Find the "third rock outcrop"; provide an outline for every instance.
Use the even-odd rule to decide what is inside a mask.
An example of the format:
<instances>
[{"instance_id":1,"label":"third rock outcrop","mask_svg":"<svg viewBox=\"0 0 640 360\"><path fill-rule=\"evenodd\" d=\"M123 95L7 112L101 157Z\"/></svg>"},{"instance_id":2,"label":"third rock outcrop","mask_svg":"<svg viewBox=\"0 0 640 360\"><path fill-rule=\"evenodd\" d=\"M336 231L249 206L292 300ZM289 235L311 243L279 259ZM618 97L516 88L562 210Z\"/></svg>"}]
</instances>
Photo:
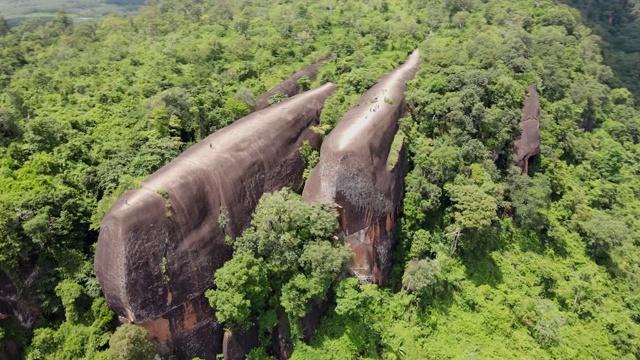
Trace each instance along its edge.
<instances>
[{"instance_id":1,"label":"third rock outcrop","mask_svg":"<svg viewBox=\"0 0 640 360\"><path fill-rule=\"evenodd\" d=\"M332 54L315 63L306 66L279 84L273 87L268 90L258 98L256 100L256 109L258 110L266 108L270 105L269 101L272 96L278 93L291 97L299 93L299 86L298 81L302 78L306 76L312 81L316 78L318 71L322 64L334 58L336 56Z\"/></svg>"},{"instance_id":2,"label":"third rock outcrop","mask_svg":"<svg viewBox=\"0 0 640 360\"><path fill-rule=\"evenodd\" d=\"M520 127L522 131L520 137L515 141L513 155L515 165L522 168L524 174L528 174L528 167L529 159L539 153L541 140L540 135L540 104L539 95L535 84L531 84L528 89L529 93L524 103L522 111L522 119L520 123Z\"/></svg>"}]
</instances>

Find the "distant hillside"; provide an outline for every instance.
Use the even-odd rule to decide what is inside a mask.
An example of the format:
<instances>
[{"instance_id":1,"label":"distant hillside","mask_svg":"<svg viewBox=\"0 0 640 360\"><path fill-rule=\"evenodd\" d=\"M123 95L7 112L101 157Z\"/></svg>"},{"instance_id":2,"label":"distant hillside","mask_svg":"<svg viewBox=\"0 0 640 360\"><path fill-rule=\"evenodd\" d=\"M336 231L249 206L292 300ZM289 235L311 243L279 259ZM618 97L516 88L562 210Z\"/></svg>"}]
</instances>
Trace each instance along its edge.
<instances>
[{"instance_id":1,"label":"distant hillside","mask_svg":"<svg viewBox=\"0 0 640 360\"><path fill-rule=\"evenodd\" d=\"M22 21L33 18L40 18L46 21L51 20L56 12L60 10L66 11L73 19L75 24L83 23L84 22L101 18L113 13L129 13L137 11L144 3L144 0L35 0L9 0L5 1L0 1L0 15L4 16L8 21L10 26L16 26Z\"/></svg>"},{"instance_id":2,"label":"distant hillside","mask_svg":"<svg viewBox=\"0 0 640 360\"><path fill-rule=\"evenodd\" d=\"M636 102L640 101L640 70L637 65L640 60L640 19L640 2L636 0L562 0L559 1L577 9L581 12L586 24L603 40L602 46L605 64L612 68L615 75L610 84L613 88L626 87L635 95Z\"/></svg>"}]
</instances>

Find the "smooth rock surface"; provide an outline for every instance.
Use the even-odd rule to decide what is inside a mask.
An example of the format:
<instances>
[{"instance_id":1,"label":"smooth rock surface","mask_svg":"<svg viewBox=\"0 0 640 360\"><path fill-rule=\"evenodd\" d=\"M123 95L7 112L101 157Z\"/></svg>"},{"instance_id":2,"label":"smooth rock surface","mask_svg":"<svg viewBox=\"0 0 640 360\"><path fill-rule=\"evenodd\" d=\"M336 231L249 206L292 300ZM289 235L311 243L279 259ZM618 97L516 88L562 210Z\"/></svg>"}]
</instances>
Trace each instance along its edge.
<instances>
[{"instance_id":1,"label":"smooth rock surface","mask_svg":"<svg viewBox=\"0 0 640 360\"><path fill-rule=\"evenodd\" d=\"M417 49L402 66L384 76L358 100L359 105L350 109L322 144L319 163L312 171L305 185L303 196L306 201L328 201L337 207L340 215L340 230L354 253L351 270L362 282L370 282L386 285L391 265L392 249L394 244L393 231L402 200L403 180L406 173L406 159L404 145L400 151L395 166L390 170L387 164L392 142L398 129L398 119L404 116L408 110L405 101L406 82L414 78L419 66L420 55Z\"/></svg>"},{"instance_id":2,"label":"smooth rock surface","mask_svg":"<svg viewBox=\"0 0 640 360\"><path fill-rule=\"evenodd\" d=\"M539 154L541 141L540 134L540 104L539 95L535 84L531 84L528 89L529 94L524 103L522 111L523 116L520 125L522 131L520 136L514 143L513 157L515 165L521 168L524 174L528 173L528 164L530 157Z\"/></svg>"},{"instance_id":3,"label":"smooth rock surface","mask_svg":"<svg viewBox=\"0 0 640 360\"><path fill-rule=\"evenodd\" d=\"M263 193L277 190L285 186L301 186L304 164L299 153L300 146L307 140L315 147L319 146L321 137L309 128L316 125L325 100L335 91L335 84L326 84L263 110L256 112L209 136L190 148L144 181L141 189L129 191L122 195L102 221L96 252L94 267L108 304L124 321L144 326L164 354L173 353L183 360L198 356L208 359L221 352L223 332L203 294L212 284L213 272L231 258L232 249L225 241L225 236L237 237L248 225L253 211ZM224 228L218 223L223 217L228 221Z\"/></svg>"}]
</instances>

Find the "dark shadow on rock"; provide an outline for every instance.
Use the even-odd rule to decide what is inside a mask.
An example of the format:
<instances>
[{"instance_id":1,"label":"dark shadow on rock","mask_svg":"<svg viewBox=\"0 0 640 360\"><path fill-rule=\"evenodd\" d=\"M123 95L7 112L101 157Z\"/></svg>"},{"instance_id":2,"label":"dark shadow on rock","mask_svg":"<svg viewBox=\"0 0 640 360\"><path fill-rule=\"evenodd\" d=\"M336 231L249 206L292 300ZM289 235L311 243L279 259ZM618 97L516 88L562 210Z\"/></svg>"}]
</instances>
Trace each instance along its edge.
<instances>
[{"instance_id":1,"label":"dark shadow on rock","mask_svg":"<svg viewBox=\"0 0 640 360\"><path fill-rule=\"evenodd\" d=\"M20 269L10 272L4 270L0 270L0 317L12 317L18 320L22 326L28 329L32 328L37 318L39 311L35 301L31 298L31 293L38 279L40 274L39 270L31 265L27 265Z\"/></svg>"},{"instance_id":2,"label":"dark shadow on rock","mask_svg":"<svg viewBox=\"0 0 640 360\"><path fill-rule=\"evenodd\" d=\"M291 355L293 351L293 344L291 341L288 322L286 318L286 315L282 314L279 318L278 324L274 328L272 335L271 351L274 357L279 360L287 360Z\"/></svg>"},{"instance_id":3,"label":"dark shadow on rock","mask_svg":"<svg viewBox=\"0 0 640 360\"><path fill-rule=\"evenodd\" d=\"M223 352L224 360L244 360L249 352L253 349L259 346L258 328L255 325L246 330L231 331L227 330L224 335L223 346Z\"/></svg>"},{"instance_id":4,"label":"dark shadow on rock","mask_svg":"<svg viewBox=\"0 0 640 360\"><path fill-rule=\"evenodd\" d=\"M532 176L536 173L540 171L542 165L541 162L541 156L537 154L528 158L527 168L528 170L527 175Z\"/></svg>"},{"instance_id":5,"label":"dark shadow on rock","mask_svg":"<svg viewBox=\"0 0 640 360\"><path fill-rule=\"evenodd\" d=\"M302 327L303 333L303 339L306 343L310 341L315 331L320 325L324 315L326 314L331 304L335 303L335 295L331 291L327 296L325 300L318 302L314 302L311 304L309 312L302 318L300 319L300 323Z\"/></svg>"},{"instance_id":6,"label":"dark shadow on rock","mask_svg":"<svg viewBox=\"0 0 640 360\"><path fill-rule=\"evenodd\" d=\"M0 348L0 360L10 360L21 359L23 354L22 353L22 349L20 345L17 341L13 340L6 340L2 348Z\"/></svg>"}]
</instances>

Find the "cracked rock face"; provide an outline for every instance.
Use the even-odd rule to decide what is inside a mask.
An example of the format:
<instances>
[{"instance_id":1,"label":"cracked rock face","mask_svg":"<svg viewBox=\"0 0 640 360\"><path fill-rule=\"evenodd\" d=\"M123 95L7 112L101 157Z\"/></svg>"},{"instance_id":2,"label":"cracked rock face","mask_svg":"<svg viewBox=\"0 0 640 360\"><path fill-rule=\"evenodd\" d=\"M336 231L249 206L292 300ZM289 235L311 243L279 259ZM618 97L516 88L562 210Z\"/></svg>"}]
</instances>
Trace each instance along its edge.
<instances>
[{"instance_id":1,"label":"cracked rock face","mask_svg":"<svg viewBox=\"0 0 640 360\"><path fill-rule=\"evenodd\" d=\"M520 136L514 143L514 153L513 157L515 165L521 168L525 175L528 171L528 166L529 158L538 154L540 150L541 139L540 136L540 113L541 109L540 104L539 95L535 84L531 84L528 89L529 93L522 110L523 117L520 123L520 127L522 131Z\"/></svg>"},{"instance_id":2,"label":"cracked rock face","mask_svg":"<svg viewBox=\"0 0 640 360\"><path fill-rule=\"evenodd\" d=\"M39 313L38 307L29 294L38 278L39 270L31 268L29 272L27 268L17 271L12 274L0 269L0 320L9 317L13 317L17 319L23 327L31 330Z\"/></svg>"},{"instance_id":3,"label":"cracked rock face","mask_svg":"<svg viewBox=\"0 0 640 360\"><path fill-rule=\"evenodd\" d=\"M392 143L398 129L398 120L408 112L405 101L406 82L414 78L419 66L420 55L417 49L402 66L384 76L360 98L357 106L350 109L322 144L319 163L312 171L305 185L303 196L306 201L328 201L337 207L340 215L340 228L346 242L355 253L350 269L360 280L386 285L391 265L392 249L394 244L393 231L398 216L402 198L403 180L406 173L406 159L404 145L397 153L398 160L390 169L388 163Z\"/></svg>"},{"instance_id":4,"label":"cracked rock face","mask_svg":"<svg viewBox=\"0 0 640 360\"><path fill-rule=\"evenodd\" d=\"M277 93L281 93L289 97L299 94L299 88L298 81L302 78L306 76L312 81L317 77L318 70L322 64L336 57L332 54L318 62L306 66L279 84L268 90L256 100L256 109L258 110L266 108L270 106L269 101L271 97Z\"/></svg>"},{"instance_id":5,"label":"cracked rock face","mask_svg":"<svg viewBox=\"0 0 640 360\"><path fill-rule=\"evenodd\" d=\"M309 127L316 126L325 101L335 90L335 84L326 84L263 110L256 112L209 136L190 148L144 181L141 188L123 194L102 221L94 264L95 270L108 304L123 320L144 326L164 353L174 353L180 358L202 357L209 359L221 352L223 332L203 294L212 284L212 273L232 257L232 249L225 241L225 236L237 237L248 225L253 211L263 193L277 190L285 186L301 186L304 165L298 150L305 140L317 149L322 138ZM225 220L226 226L220 226L219 220Z\"/></svg>"}]
</instances>

